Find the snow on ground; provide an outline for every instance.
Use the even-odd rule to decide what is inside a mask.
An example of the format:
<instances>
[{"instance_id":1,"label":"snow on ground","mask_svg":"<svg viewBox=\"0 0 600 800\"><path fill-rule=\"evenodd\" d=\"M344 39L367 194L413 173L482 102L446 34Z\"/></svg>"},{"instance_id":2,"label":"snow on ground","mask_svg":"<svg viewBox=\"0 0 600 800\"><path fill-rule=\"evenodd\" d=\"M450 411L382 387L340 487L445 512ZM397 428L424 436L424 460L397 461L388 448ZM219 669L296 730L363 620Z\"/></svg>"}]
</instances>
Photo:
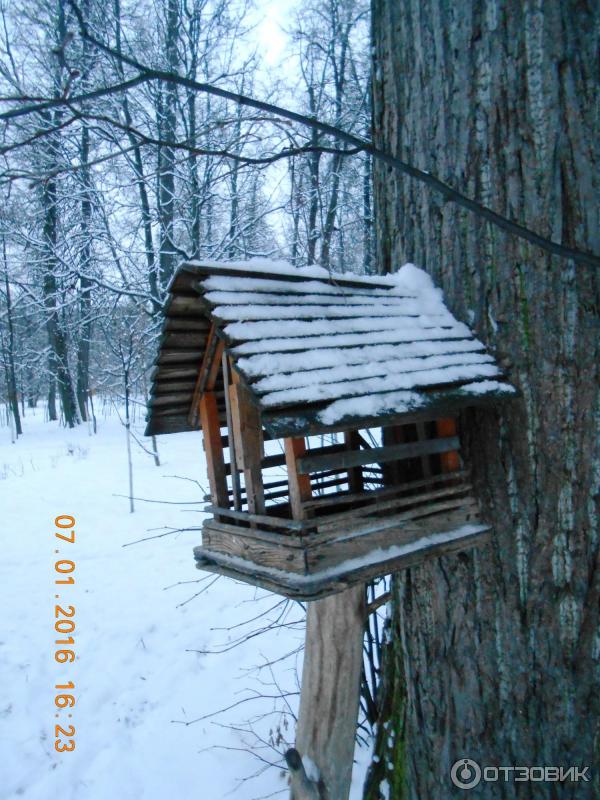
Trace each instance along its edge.
<instances>
[{"instance_id":1,"label":"snow on ground","mask_svg":"<svg viewBox=\"0 0 600 800\"><path fill-rule=\"evenodd\" d=\"M8 428L0 426L0 505L3 523L0 575L3 601L0 647L0 798L104 800L159 800L165 797L250 800L261 797L287 797L286 780L280 769L267 767L263 761L274 762L287 745L268 746L269 737L276 738L281 709L296 712L297 695L277 699L281 691L297 692L296 673L302 654L278 660L302 647L303 627L277 627L227 651L235 639L270 622L303 620L302 609L291 602L283 619L281 598L223 578L209 577L195 569L191 548L200 542L199 532L185 532L124 547L127 543L164 532L165 527L199 526L202 516L196 510L206 482L200 434L177 434L158 439L162 465L158 468L142 449L134 444L134 494L141 498L177 500L190 506L137 502L135 514L129 514L127 492L125 433L116 415L99 413L97 435L91 436L84 425L73 432L44 421L42 408L24 417L25 435L11 445ZM54 660L55 602L76 607L76 663L61 665ZM54 724L75 725L76 751L58 754L54 748ZM60 587L57 602L54 565L56 558L75 560L75 585ZM55 539L54 517L69 513L77 519L75 544ZM54 685L74 680L76 706L56 714ZM363 747L352 795L358 800L367 754ZM229 712L188 725L182 724L231 706ZM249 719L267 747L242 729ZM266 616L230 631L214 629L234 626L266 612ZM290 714L285 739L294 739ZM141 412L134 428L139 435L144 425ZM262 694L270 697L239 703L245 698ZM274 660L273 667L256 668ZM206 650L227 650L209 655Z\"/></svg>"}]
</instances>

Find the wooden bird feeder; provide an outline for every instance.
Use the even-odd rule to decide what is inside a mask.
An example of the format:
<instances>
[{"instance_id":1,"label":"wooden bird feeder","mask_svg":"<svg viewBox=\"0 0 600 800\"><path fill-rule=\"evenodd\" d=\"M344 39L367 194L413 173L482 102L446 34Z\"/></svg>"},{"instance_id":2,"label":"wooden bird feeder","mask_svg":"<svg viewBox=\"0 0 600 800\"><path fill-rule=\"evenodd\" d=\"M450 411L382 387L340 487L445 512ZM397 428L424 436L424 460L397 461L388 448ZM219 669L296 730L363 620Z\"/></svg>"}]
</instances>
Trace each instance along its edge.
<instances>
[{"instance_id":1,"label":"wooden bird feeder","mask_svg":"<svg viewBox=\"0 0 600 800\"><path fill-rule=\"evenodd\" d=\"M314 600L434 557L482 544L490 533L473 495L456 420L460 408L498 400L514 392L480 341L444 307L441 295L416 268L403 268L399 276L342 278L317 269L296 270L251 264L192 263L181 266L171 284L162 337L153 378L147 435L202 429L210 490L201 546L194 549L198 567L296 598Z\"/></svg>"}]
</instances>

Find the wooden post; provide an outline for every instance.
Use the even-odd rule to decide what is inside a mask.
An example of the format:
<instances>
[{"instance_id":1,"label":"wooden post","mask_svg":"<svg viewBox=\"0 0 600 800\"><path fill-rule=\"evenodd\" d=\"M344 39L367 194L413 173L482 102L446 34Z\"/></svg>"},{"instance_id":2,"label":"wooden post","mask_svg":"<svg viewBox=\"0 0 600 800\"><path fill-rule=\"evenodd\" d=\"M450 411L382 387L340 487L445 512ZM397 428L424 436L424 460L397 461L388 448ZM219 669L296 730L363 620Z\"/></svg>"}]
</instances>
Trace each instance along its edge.
<instances>
[{"instance_id":1,"label":"wooden post","mask_svg":"<svg viewBox=\"0 0 600 800\"><path fill-rule=\"evenodd\" d=\"M444 473L456 471L460 469L460 459L458 451L450 451L440 454L442 472ZM439 437L447 437L456 436L457 432L456 420L453 418L444 418L436 421L436 430Z\"/></svg>"},{"instance_id":2,"label":"wooden post","mask_svg":"<svg viewBox=\"0 0 600 800\"><path fill-rule=\"evenodd\" d=\"M322 781L315 781L309 777L306 771L300 755L295 748L290 748L285 754L285 758L290 774L293 785L294 800L326 800Z\"/></svg>"},{"instance_id":3,"label":"wooden post","mask_svg":"<svg viewBox=\"0 0 600 800\"><path fill-rule=\"evenodd\" d=\"M308 756L316 765L323 783L327 800L348 800L351 783L360 694L360 683L363 660L363 642L365 618L365 585L361 584L321 600L308 603L306 636L299 715L296 736L296 748L303 757ZM292 800L299 800L303 795L296 791L296 778L292 772Z\"/></svg>"},{"instance_id":4,"label":"wooden post","mask_svg":"<svg viewBox=\"0 0 600 800\"><path fill-rule=\"evenodd\" d=\"M361 467L353 467L348 472L348 479L349 487L351 492L362 492L364 488L363 475ZM360 450L361 438L359 431L344 431L344 442L348 450Z\"/></svg>"},{"instance_id":5,"label":"wooden post","mask_svg":"<svg viewBox=\"0 0 600 800\"><path fill-rule=\"evenodd\" d=\"M361 584L344 591L307 604L307 620L300 705L296 736L296 748L301 757L309 757L318 768L321 780L318 797L328 800L348 800L351 782L356 731L359 707L365 615L365 585ZM306 451L304 438L288 438L284 440L291 507L294 518L303 519L306 515L302 504L311 497L310 475L298 473L297 461ZM292 800L304 800L312 797L302 769L290 769Z\"/></svg>"},{"instance_id":6,"label":"wooden post","mask_svg":"<svg viewBox=\"0 0 600 800\"><path fill-rule=\"evenodd\" d=\"M285 438L284 445L288 478L290 506L294 519L305 519L305 513L301 503L311 499L312 492L309 474L301 474L298 472L297 459L306 453L306 448L304 438Z\"/></svg>"}]
</instances>

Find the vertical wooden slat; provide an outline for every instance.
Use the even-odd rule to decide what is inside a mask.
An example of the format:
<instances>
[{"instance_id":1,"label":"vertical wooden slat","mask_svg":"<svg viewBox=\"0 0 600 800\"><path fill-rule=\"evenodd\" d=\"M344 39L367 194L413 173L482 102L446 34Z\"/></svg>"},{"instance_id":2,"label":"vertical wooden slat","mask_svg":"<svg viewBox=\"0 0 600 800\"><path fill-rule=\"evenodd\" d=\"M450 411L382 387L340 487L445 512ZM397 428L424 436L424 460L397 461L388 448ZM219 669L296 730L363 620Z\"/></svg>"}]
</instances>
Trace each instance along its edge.
<instances>
[{"instance_id":1,"label":"vertical wooden slat","mask_svg":"<svg viewBox=\"0 0 600 800\"><path fill-rule=\"evenodd\" d=\"M424 456L421 458L422 476L423 478L430 477L432 473L430 456ZM428 439L427 431L425 422L417 422L416 424L417 436L419 441L423 441Z\"/></svg>"},{"instance_id":2,"label":"vertical wooden slat","mask_svg":"<svg viewBox=\"0 0 600 800\"><path fill-rule=\"evenodd\" d=\"M200 399L205 391L211 391L215 385L221 363L221 357L224 350L224 342L217 336L215 325L212 323L207 339L206 346L196 381L191 403L189 417L192 424L196 424Z\"/></svg>"},{"instance_id":3,"label":"vertical wooden slat","mask_svg":"<svg viewBox=\"0 0 600 800\"><path fill-rule=\"evenodd\" d=\"M284 445L288 478L290 505L294 519L302 519L306 516L302 506L303 501L310 500L312 496L310 477L308 474L299 474L297 466L296 459L306 453L306 447L304 438L290 438L284 439Z\"/></svg>"},{"instance_id":4,"label":"vertical wooden slat","mask_svg":"<svg viewBox=\"0 0 600 800\"><path fill-rule=\"evenodd\" d=\"M237 464L235 440L232 416L229 388L230 378L230 366L228 356L223 351L222 360L222 364L224 391L228 432L228 443L229 447L233 501L235 511L241 511L241 491L240 478Z\"/></svg>"},{"instance_id":5,"label":"vertical wooden slat","mask_svg":"<svg viewBox=\"0 0 600 800\"><path fill-rule=\"evenodd\" d=\"M456 471L461 468L459 453L455 450L440 454L441 469L444 473ZM439 437L448 437L457 435L457 427L455 418L443 418L436 421L436 431Z\"/></svg>"},{"instance_id":6,"label":"vertical wooden slat","mask_svg":"<svg viewBox=\"0 0 600 800\"><path fill-rule=\"evenodd\" d=\"M396 461L381 464L383 479L384 484L388 486L393 485L397 485L401 483L403 478L400 462ZM399 444L405 442L402 427L398 425L388 426L382 428L382 444L385 446Z\"/></svg>"},{"instance_id":7,"label":"vertical wooden slat","mask_svg":"<svg viewBox=\"0 0 600 800\"><path fill-rule=\"evenodd\" d=\"M236 372L232 371L234 381L229 388L229 397L232 421L232 432L235 444L235 456L238 468L243 470L245 484L247 505L250 513L262 514L265 510L264 490L261 465L263 448L262 429L260 412L251 401L247 387L236 378Z\"/></svg>"},{"instance_id":8,"label":"vertical wooden slat","mask_svg":"<svg viewBox=\"0 0 600 800\"><path fill-rule=\"evenodd\" d=\"M362 492L364 488L362 467L355 467L348 470L348 481L351 492ZM359 450L360 448L361 438L358 431L354 430L355 431L344 431L344 441L348 450Z\"/></svg>"},{"instance_id":9,"label":"vertical wooden slat","mask_svg":"<svg viewBox=\"0 0 600 800\"><path fill-rule=\"evenodd\" d=\"M212 391L205 391L200 399L199 410L204 439L204 445L208 476L213 504L229 509L229 501L224 459L218 410L216 398Z\"/></svg>"}]
</instances>

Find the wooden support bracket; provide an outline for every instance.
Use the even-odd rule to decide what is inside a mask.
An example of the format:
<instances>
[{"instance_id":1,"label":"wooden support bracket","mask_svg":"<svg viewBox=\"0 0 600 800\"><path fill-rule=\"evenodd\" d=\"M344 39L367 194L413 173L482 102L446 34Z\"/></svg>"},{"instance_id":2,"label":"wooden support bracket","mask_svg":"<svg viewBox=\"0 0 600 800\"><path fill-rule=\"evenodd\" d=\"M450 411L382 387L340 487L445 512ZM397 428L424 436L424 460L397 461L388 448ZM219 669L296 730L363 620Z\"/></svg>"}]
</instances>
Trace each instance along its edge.
<instances>
[{"instance_id":1,"label":"wooden support bracket","mask_svg":"<svg viewBox=\"0 0 600 800\"><path fill-rule=\"evenodd\" d=\"M207 465L207 470L213 503L218 506L229 508L229 497L221 436L220 424L216 399L213 391L205 391L200 400L199 406L200 416L204 439L204 446Z\"/></svg>"},{"instance_id":2,"label":"wooden support bracket","mask_svg":"<svg viewBox=\"0 0 600 800\"><path fill-rule=\"evenodd\" d=\"M312 492L310 478L309 474L300 474L297 461L306 451L306 447L304 438L286 438L284 441L285 457L288 476L290 505L294 519L302 519L307 515L302 504L312 499Z\"/></svg>"},{"instance_id":3,"label":"wooden support bracket","mask_svg":"<svg viewBox=\"0 0 600 800\"><path fill-rule=\"evenodd\" d=\"M224 342L217 335L215 325L212 323L208 336L206 346L196 381L189 413L189 420L192 425L196 425L198 420L200 400L205 391L213 391L221 364L221 357L224 350Z\"/></svg>"},{"instance_id":4,"label":"wooden support bracket","mask_svg":"<svg viewBox=\"0 0 600 800\"><path fill-rule=\"evenodd\" d=\"M239 381L239 377L236 372L232 370L233 383L228 387L233 436L235 444L235 457L238 469L243 470L248 510L251 514L263 514L265 510L265 501L262 477L263 444L260 412L250 399L247 387Z\"/></svg>"}]
</instances>

